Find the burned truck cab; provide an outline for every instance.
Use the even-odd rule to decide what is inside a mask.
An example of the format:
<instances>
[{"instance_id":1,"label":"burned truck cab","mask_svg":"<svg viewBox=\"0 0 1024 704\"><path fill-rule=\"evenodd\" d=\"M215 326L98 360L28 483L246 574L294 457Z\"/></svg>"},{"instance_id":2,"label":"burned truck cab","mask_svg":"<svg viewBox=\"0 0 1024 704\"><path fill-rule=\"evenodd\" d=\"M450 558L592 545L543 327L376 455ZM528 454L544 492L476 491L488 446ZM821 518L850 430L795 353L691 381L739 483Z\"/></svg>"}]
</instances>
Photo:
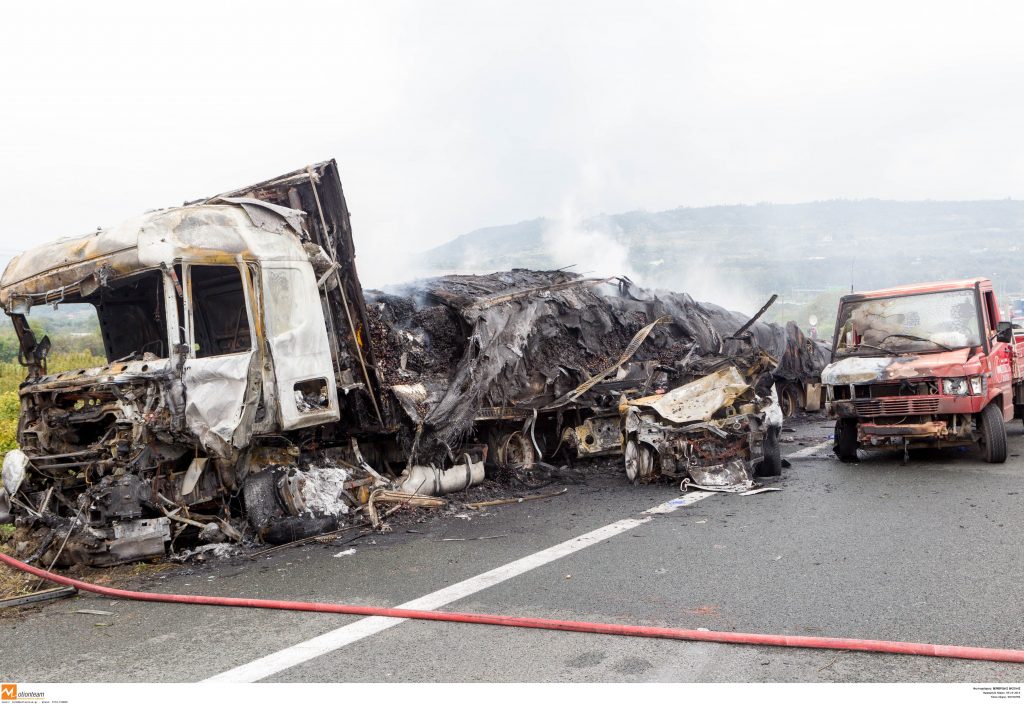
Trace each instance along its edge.
<instances>
[{"instance_id":1,"label":"burned truck cab","mask_svg":"<svg viewBox=\"0 0 1024 704\"><path fill-rule=\"evenodd\" d=\"M0 280L0 303L14 323L27 376L20 388L19 446L8 463L22 465L18 487L38 518L61 527L81 515L89 528L76 534L66 550L74 561L113 564L160 553L170 536L167 513L184 508L227 517L226 502L238 491L255 440L339 419L334 365L310 253L323 251L307 240L302 212L251 198L220 198L193 205L153 211L106 230L37 247L13 259ZM72 311L95 311L106 359L102 366L49 372L50 339L38 339L30 323L31 311L43 306Z\"/></svg>"}]
</instances>

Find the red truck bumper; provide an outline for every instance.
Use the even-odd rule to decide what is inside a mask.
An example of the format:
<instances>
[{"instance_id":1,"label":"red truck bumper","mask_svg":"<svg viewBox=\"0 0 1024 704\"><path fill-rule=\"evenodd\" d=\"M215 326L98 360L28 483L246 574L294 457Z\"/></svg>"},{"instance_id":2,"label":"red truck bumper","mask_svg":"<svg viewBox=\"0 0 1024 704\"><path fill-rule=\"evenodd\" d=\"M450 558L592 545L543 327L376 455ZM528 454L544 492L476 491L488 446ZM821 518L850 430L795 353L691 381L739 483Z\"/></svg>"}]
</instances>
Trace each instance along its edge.
<instances>
[{"instance_id":1,"label":"red truck bumper","mask_svg":"<svg viewBox=\"0 0 1024 704\"><path fill-rule=\"evenodd\" d=\"M940 420L921 423L886 425L871 423L858 423L858 435L865 439L869 439L873 437L884 438L898 437L905 438L945 438L950 434L948 423Z\"/></svg>"},{"instance_id":2,"label":"red truck bumper","mask_svg":"<svg viewBox=\"0 0 1024 704\"><path fill-rule=\"evenodd\" d=\"M955 426L946 420L935 420L917 423L881 424L865 419L857 423L858 442L863 446L873 446L946 447L970 445L976 441L972 425L968 423L959 423Z\"/></svg>"}]
</instances>

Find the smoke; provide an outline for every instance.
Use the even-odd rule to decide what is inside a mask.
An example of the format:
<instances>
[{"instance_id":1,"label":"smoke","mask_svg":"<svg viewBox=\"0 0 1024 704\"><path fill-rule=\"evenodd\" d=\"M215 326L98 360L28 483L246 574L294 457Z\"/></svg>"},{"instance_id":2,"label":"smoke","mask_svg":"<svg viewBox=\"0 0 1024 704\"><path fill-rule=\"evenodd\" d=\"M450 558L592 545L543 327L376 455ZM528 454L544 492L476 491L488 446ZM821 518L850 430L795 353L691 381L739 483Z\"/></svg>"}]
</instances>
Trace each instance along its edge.
<instances>
[{"instance_id":1,"label":"smoke","mask_svg":"<svg viewBox=\"0 0 1024 704\"><path fill-rule=\"evenodd\" d=\"M693 257L659 253L656 242L644 242L639 234L626 234L608 218L581 218L570 200L565 202L557 219L552 221L543 233L543 246L547 257L555 268L571 267L573 271L588 276L626 276L639 285L649 288L689 293L695 300L714 303L730 310L752 315L770 296L758 292L746 282L741 272L722 267L721 263L705 256Z\"/></svg>"},{"instance_id":2,"label":"smoke","mask_svg":"<svg viewBox=\"0 0 1024 704\"><path fill-rule=\"evenodd\" d=\"M771 295L758 291L747 283L741 271L722 267L720 263L703 255L672 262L652 262L650 271L644 280L646 286L688 293L697 301L713 303L733 311L751 315L764 304Z\"/></svg>"},{"instance_id":3,"label":"smoke","mask_svg":"<svg viewBox=\"0 0 1024 704\"><path fill-rule=\"evenodd\" d=\"M423 253L395 247L390 237L360 243L359 271L364 287L388 290L414 279L450 273L482 273L518 267L568 269L583 276L596 277L625 276L643 287L689 293L695 300L709 302L742 313L751 314L760 308L771 292L758 291L739 268L729 266L713 256L695 254L693 249L679 249L671 232L647 231L631 226L625 231L615 217L588 215L596 211L602 171L595 168L581 174L581 186L563 199L557 216L545 220L541 228L539 244L523 241L520 248L497 250L485 242L465 242L458 260L441 270L431 267Z\"/></svg>"},{"instance_id":4,"label":"smoke","mask_svg":"<svg viewBox=\"0 0 1024 704\"><path fill-rule=\"evenodd\" d=\"M359 241L357 236L356 246L357 258L356 263L361 284L365 288L385 289L390 286L438 273L423 266L423 255L412 248L396 246L397 237L386 237L376 240Z\"/></svg>"},{"instance_id":5,"label":"smoke","mask_svg":"<svg viewBox=\"0 0 1024 704\"><path fill-rule=\"evenodd\" d=\"M575 272L585 276L625 276L641 284L641 275L631 263L629 246L620 240L622 232L614 234L607 229L581 219L570 201L565 201L558 218L550 222L543 232L542 243L546 255L555 268L570 268Z\"/></svg>"}]
</instances>

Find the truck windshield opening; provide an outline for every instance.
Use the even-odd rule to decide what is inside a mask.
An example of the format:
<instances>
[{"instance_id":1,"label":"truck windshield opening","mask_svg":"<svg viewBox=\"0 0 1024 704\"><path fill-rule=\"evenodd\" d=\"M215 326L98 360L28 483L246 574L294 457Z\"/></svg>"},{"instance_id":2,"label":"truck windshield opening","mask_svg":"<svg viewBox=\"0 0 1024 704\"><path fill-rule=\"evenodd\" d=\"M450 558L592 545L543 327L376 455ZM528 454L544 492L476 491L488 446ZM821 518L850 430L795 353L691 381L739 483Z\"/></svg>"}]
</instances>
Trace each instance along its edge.
<instances>
[{"instance_id":1,"label":"truck windshield opening","mask_svg":"<svg viewBox=\"0 0 1024 704\"><path fill-rule=\"evenodd\" d=\"M837 322L836 356L841 356L916 353L932 352L981 345L981 336L976 298L974 290L956 290L846 302L842 305Z\"/></svg>"},{"instance_id":2,"label":"truck windshield opening","mask_svg":"<svg viewBox=\"0 0 1024 704\"><path fill-rule=\"evenodd\" d=\"M86 354L105 358L106 362L165 358L169 355L162 297L162 277L159 271L147 271L111 281L88 295L69 295L52 308L48 305L33 307L27 319L38 341L45 335L50 338L53 356Z\"/></svg>"}]
</instances>

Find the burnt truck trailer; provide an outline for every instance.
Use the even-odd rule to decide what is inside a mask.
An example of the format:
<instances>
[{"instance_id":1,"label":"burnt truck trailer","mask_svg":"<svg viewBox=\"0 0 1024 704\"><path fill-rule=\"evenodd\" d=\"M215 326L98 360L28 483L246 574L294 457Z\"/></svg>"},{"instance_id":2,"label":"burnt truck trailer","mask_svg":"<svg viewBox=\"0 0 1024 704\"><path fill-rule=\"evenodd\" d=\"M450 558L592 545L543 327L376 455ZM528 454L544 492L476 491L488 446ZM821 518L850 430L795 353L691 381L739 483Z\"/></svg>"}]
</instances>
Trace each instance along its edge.
<instances>
[{"instance_id":1,"label":"burnt truck trailer","mask_svg":"<svg viewBox=\"0 0 1024 704\"><path fill-rule=\"evenodd\" d=\"M827 348L804 337L794 323L785 327L761 322L675 292L642 288L626 278L586 279L565 271L516 270L484 275L451 275L413 282L388 292L367 291L372 337L384 386L397 397L408 427L417 427L417 437L403 443L405 450L432 456L436 463L468 437L486 445L491 459L502 465L526 464L544 458L622 454L624 446L620 408L621 400L659 394L698 379L736 362L749 378L767 372L769 386L801 399L819 394L820 373L827 360Z\"/></svg>"},{"instance_id":2,"label":"burnt truck trailer","mask_svg":"<svg viewBox=\"0 0 1024 704\"><path fill-rule=\"evenodd\" d=\"M443 493L482 480L485 461L519 467L558 453L577 437L576 451L621 452L618 404L623 394L639 396L693 379L705 358L747 345L766 349L775 357L774 379L797 386L820 373L821 350L793 330L757 322L743 328L744 318L681 294L647 291L624 279L585 279L566 272L516 270L483 276L442 276L387 293L362 291L357 272L349 215L335 161L328 161L241 189L135 217L119 226L33 248L12 260L0 280L0 303L14 324L27 373L20 394L19 446L4 459L0 522L15 514L23 528L39 533L39 555L102 566L162 554L172 534L200 528L200 540L211 542L254 534L273 543L330 530L348 512L367 505L372 492ZM28 318L35 307L95 309L107 363L95 368L48 371L49 338L38 339Z\"/></svg>"}]
</instances>

